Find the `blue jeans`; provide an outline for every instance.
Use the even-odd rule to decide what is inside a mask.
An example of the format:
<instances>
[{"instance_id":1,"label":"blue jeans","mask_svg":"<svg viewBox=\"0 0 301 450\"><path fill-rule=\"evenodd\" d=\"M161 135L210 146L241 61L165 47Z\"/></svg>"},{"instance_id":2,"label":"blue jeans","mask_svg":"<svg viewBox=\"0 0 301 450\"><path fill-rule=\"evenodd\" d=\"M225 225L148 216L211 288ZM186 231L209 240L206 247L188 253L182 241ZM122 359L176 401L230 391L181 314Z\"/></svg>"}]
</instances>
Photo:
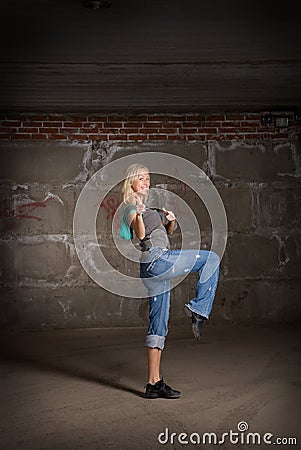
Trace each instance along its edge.
<instances>
[{"instance_id":1,"label":"blue jeans","mask_svg":"<svg viewBox=\"0 0 301 450\"><path fill-rule=\"evenodd\" d=\"M140 260L140 276L144 284L148 288L149 304L149 325L145 343L146 347L163 349L165 344L165 339L168 332L168 326L170 303L170 279L176 277L189 273L199 271L198 279L196 289L196 296L187 303L187 307L192 311L208 319L211 311L218 281L220 258L216 253L205 250L171 250L158 247L153 247L144 253Z\"/></svg>"}]
</instances>

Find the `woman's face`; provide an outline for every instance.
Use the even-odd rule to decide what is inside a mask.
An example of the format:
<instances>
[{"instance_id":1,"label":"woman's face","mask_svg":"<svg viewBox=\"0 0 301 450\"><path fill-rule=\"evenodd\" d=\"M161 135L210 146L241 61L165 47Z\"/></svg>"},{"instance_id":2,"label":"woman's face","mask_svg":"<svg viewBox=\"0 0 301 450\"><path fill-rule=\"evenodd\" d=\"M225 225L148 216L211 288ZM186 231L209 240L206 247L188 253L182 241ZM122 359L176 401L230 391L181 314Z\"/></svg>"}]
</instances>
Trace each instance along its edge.
<instances>
[{"instance_id":1,"label":"woman's face","mask_svg":"<svg viewBox=\"0 0 301 450\"><path fill-rule=\"evenodd\" d=\"M134 192L138 192L144 195L148 192L150 184L150 177L149 172L142 169L140 169L137 174L137 175L136 179L132 185L132 188Z\"/></svg>"}]
</instances>

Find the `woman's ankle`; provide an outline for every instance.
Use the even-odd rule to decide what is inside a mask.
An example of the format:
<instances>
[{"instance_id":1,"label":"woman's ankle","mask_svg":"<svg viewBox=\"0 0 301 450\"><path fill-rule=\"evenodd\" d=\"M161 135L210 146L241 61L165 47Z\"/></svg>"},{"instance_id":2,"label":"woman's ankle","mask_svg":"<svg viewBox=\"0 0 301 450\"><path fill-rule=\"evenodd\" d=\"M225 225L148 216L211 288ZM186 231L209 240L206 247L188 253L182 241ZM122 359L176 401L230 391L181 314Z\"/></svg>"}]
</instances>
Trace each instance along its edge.
<instances>
[{"instance_id":1,"label":"woman's ankle","mask_svg":"<svg viewBox=\"0 0 301 450\"><path fill-rule=\"evenodd\" d=\"M161 380L161 377L159 376L152 376L154 377L150 377L148 383L152 384L153 385L157 383L157 382Z\"/></svg>"}]
</instances>

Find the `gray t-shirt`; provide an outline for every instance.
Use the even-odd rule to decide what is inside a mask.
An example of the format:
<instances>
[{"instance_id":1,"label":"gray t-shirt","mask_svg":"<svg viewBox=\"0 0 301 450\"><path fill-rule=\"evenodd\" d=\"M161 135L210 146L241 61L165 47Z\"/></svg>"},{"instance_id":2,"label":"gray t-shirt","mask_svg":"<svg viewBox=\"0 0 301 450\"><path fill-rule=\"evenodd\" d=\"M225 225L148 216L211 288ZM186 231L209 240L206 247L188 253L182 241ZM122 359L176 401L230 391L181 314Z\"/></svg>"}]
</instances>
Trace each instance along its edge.
<instances>
[{"instance_id":1,"label":"gray t-shirt","mask_svg":"<svg viewBox=\"0 0 301 450\"><path fill-rule=\"evenodd\" d=\"M153 209L147 208L143 213L143 220L145 228L145 236L140 242L140 246L142 251L144 251L151 247L155 247L170 248L169 240L166 229L163 223L167 224L168 222L164 213L159 209ZM124 212L124 216L128 226L130 226L129 219L129 214L132 210L136 212L136 204L129 204L125 206Z\"/></svg>"}]
</instances>

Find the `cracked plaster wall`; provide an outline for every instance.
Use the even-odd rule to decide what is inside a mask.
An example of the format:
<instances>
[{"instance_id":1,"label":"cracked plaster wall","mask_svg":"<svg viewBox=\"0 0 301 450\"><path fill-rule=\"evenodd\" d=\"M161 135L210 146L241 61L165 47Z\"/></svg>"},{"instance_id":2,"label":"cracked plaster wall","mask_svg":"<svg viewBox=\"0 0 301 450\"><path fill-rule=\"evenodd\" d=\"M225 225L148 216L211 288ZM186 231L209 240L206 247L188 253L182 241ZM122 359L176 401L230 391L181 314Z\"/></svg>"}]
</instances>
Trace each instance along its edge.
<instances>
[{"instance_id":1,"label":"cracked plaster wall","mask_svg":"<svg viewBox=\"0 0 301 450\"><path fill-rule=\"evenodd\" d=\"M222 261L219 285L211 318L213 322L232 321L238 322L293 321L299 320L301 315L300 288L300 261L301 243L300 220L301 193L300 142L296 137L286 140L206 142L139 143L91 142L62 142L4 141L0 142L1 158L0 176L1 202L0 268L1 282L1 326L12 328L126 326L146 326L148 305L146 300L125 298L114 295L101 288L86 274L79 261L74 246L72 223L77 198L85 184L96 171L116 158L138 152L154 151L171 153L187 159L199 166L213 181L223 200L227 215L229 230L227 247ZM100 206L97 222L97 233L103 253L115 269L131 273L138 270L137 266L121 257L114 246L111 230L112 219L118 204L119 192L117 186ZM167 179L154 175L152 185L159 187L165 186L184 199L194 211L201 227L202 248L210 248L211 228L208 214L194 193L173 178ZM194 293L196 274L192 274L172 291L171 325L184 321L183 305ZM179 231L171 239L171 247L178 248L180 241Z\"/></svg>"}]
</instances>

